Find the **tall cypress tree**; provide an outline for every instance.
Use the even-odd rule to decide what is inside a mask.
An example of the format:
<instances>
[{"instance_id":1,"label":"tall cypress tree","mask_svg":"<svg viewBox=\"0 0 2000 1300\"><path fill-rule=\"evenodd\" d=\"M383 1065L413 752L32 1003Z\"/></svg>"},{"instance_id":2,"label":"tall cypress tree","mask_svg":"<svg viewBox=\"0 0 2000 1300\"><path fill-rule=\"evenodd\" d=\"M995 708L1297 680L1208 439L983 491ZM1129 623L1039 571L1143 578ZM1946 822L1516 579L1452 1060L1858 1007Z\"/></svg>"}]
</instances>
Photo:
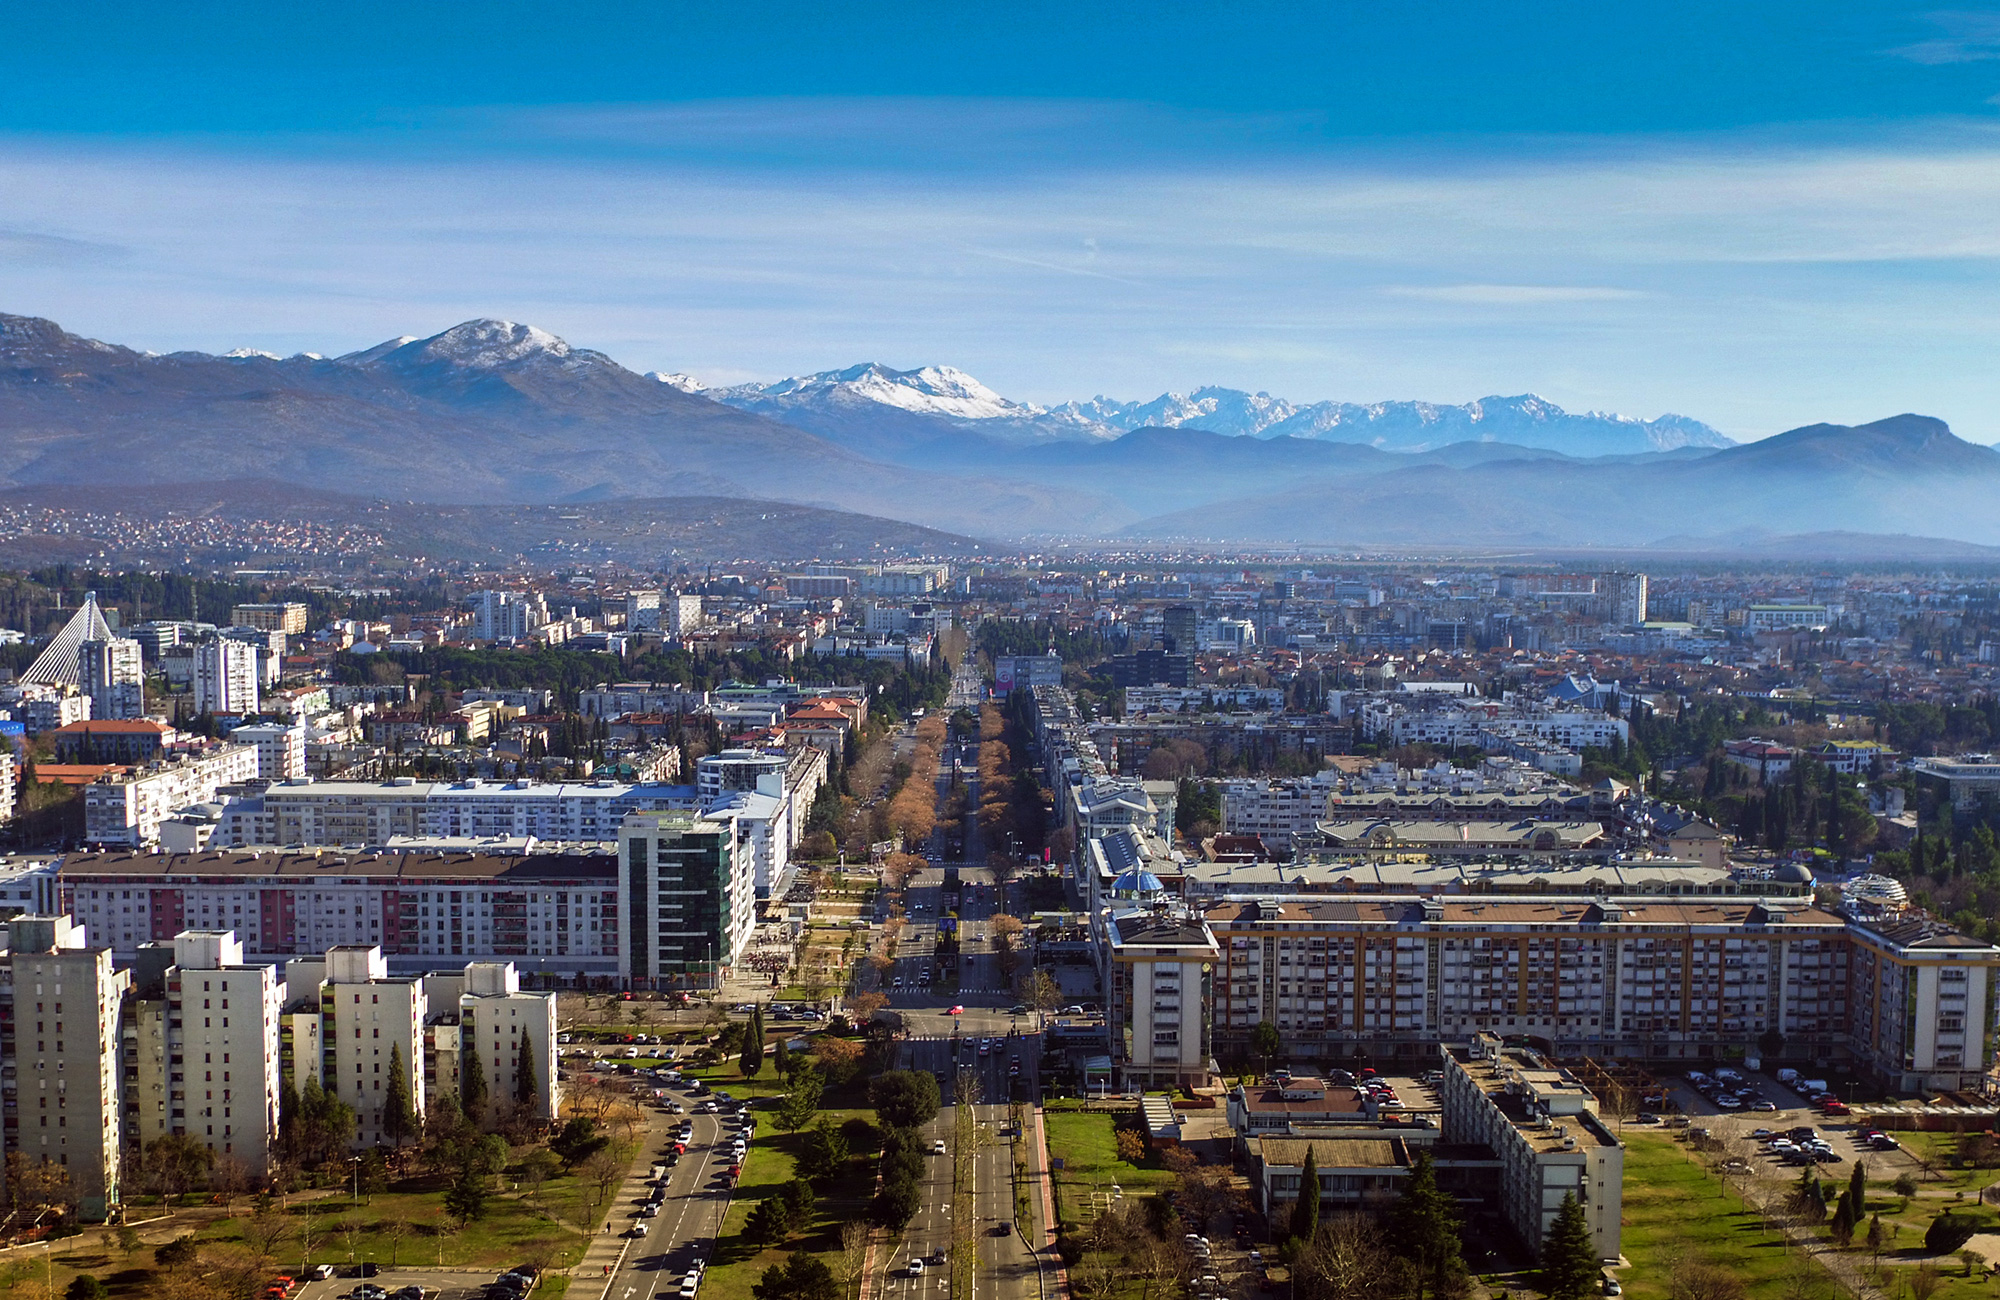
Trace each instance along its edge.
<instances>
[{"instance_id":1,"label":"tall cypress tree","mask_svg":"<svg viewBox=\"0 0 2000 1300\"><path fill-rule=\"evenodd\" d=\"M1866 1189L1867 1175L1865 1162L1857 1160L1852 1169L1846 1196L1851 1203L1852 1223L1857 1224L1866 1216Z\"/></svg>"},{"instance_id":2,"label":"tall cypress tree","mask_svg":"<svg viewBox=\"0 0 2000 1300\"><path fill-rule=\"evenodd\" d=\"M1292 1211L1289 1228L1290 1236L1303 1244L1312 1240L1316 1233L1320 1215L1320 1187L1314 1150L1309 1142L1298 1195Z\"/></svg>"},{"instance_id":3,"label":"tall cypress tree","mask_svg":"<svg viewBox=\"0 0 2000 1300\"><path fill-rule=\"evenodd\" d=\"M392 1044L388 1067L388 1077L379 1119L382 1136L397 1148L416 1131L418 1123L409 1086L404 1077L405 1070L399 1044Z\"/></svg>"},{"instance_id":4,"label":"tall cypress tree","mask_svg":"<svg viewBox=\"0 0 2000 1300\"><path fill-rule=\"evenodd\" d=\"M760 1008L753 1006L745 1026L740 1066L742 1074L747 1078L756 1076L760 1072L763 1062L763 1033Z\"/></svg>"},{"instance_id":5,"label":"tall cypress tree","mask_svg":"<svg viewBox=\"0 0 2000 1300\"><path fill-rule=\"evenodd\" d=\"M1588 1300L1598 1289L1600 1263L1584 1211L1574 1195L1566 1193L1556 1219L1544 1240L1542 1254L1543 1288L1552 1300Z\"/></svg>"},{"instance_id":6,"label":"tall cypress tree","mask_svg":"<svg viewBox=\"0 0 2000 1300\"><path fill-rule=\"evenodd\" d=\"M488 1092L481 1058L468 1030L466 1043L461 1047L461 1068L459 1093L464 1114L475 1125L482 1124Z\"/></svg>"},{"instance_id":7,"label":"tall cypress tree","mask_svg":"<svg viewBox=\"0 0 2000 1300\"><path fill-rule=\"evenodd\" d=\"M530 1108L539 1094L540 1086L532 1041L524 1032L519 1039L515 1080L515 1104L522 1109Z\"/></svg>"}]
</instances>

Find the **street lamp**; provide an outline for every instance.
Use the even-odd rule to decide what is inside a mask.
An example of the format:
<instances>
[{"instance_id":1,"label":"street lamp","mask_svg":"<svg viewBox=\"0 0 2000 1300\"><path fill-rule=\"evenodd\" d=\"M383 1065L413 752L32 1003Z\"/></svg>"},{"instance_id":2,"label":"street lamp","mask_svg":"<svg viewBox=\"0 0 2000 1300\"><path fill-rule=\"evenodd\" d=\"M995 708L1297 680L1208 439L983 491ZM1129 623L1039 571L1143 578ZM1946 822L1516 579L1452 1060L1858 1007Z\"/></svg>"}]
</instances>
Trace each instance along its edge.
<instances>
[{"instance_id":1,"label":"street lamp","mask_svg":"<svg viewBox=\"0 0 2000 1300\"><path fill-rule=\"evenodd\" d=\"M359 1168L362 1158L358 1156L349 1156L348 1161L353 1167L353 1203L359 1204L358 1180Z\"/></svg>"}]
</instances>

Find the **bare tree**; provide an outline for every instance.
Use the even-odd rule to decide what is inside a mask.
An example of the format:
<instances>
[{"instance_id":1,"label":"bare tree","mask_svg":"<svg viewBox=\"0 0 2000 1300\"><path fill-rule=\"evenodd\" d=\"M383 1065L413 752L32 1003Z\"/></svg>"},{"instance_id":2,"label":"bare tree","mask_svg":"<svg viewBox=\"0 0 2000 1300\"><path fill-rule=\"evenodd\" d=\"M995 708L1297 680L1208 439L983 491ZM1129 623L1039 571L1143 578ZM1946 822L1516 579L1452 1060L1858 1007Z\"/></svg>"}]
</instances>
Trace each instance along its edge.
<instances>
[{"instance_id":1,"label":"bare tree","mask_svg":"<svg viewBox=\"0 0 2000 1300\"><path fill-rule=\"evenodd\" d=\"M378 1230L389 1239L391 1250L390 1268L396 1268L400 1247L404 1240L413 1233L414 1225L399 1216L380 1223Z\"/></svg>"},{"instance_id":2,"label":"bare tree","mask_svg":"<svg viewBox=\"0 0 2000 1300\"><path fill-rule=\"evenodd\" d=\"M272 1258L279 1244L291 1235L291 1226L284 1215L268 1208L256 1210L242 1221L239 1230L243 1240L260 1260Z\"/></svg>"},{"instance_id":3,"label":"bare tree","mask_svg":"<svg viewBox=\"0 0 2000 1300\"><path fill-rule=\"evenodd\" d=\"M1668 1279L1669 1300L1743 1300L1745 1293L1742 1282L1731 1272L1706 1262L1683 1257L1673 1266Z\"/></svg>"},{"instance_id":4,"label":"bare tree","mask_svg":"<svg viewBox=\"0 0 2000 1300\"><path fill-rule=\"evenodd\" d=\"M844 1290L857 1286L865 1266L870 1247L871 1229L866 1223L859 1220L850 1220L843 1225L841 1232L842 1252L838 1263L839 1279Z\"/></svg>"}]
</instances>

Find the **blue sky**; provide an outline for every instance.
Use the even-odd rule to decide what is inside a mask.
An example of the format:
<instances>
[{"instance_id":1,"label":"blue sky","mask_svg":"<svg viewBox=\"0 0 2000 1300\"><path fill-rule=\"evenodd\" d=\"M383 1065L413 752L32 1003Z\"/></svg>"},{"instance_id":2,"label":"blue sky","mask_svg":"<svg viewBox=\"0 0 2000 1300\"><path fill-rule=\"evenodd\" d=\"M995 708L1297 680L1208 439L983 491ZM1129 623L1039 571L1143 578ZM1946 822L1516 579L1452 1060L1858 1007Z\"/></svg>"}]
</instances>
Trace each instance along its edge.
<instances>
[{"instance_id":1,"label":"blue sky","mask_svg":"<svg viewBox=\"0 0 2000 1300\"><path fill-rule=\"evenodd\" d=\"M1229 384L1304 400L1465 399L1534 390L1569 407L1702 417L1738 437L1918 409L1981 441L2000 440L2000 12L1857 4L952 5L450 6L412 2L260 10L199 4L38 6L13 14L0 53L0 310L51 316L77 331L142 347L337 351L486 314L530 321L643 369L687 370L715 382L870 361L957 364L1010 396L1042 401Z\"/></svg>"}]
</instances>

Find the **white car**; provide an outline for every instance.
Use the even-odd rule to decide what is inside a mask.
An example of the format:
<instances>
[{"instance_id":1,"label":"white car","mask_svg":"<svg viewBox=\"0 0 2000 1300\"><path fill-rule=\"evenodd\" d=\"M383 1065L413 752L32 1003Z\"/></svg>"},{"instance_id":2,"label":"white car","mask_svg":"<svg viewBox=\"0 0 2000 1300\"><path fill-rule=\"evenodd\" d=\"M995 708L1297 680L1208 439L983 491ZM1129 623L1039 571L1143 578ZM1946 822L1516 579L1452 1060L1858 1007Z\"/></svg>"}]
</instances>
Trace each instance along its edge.
<instances>
[{"instance_id":1,"label":"white car","mask_svg":"<svg viewBox=\"0 0 2000 1300\"><path fill-rule=\"evenodd\" d=\"M923 1260L919 1258L913 1258L909 1261L908 1268L908 1272L909 1276L916 1277L923 1275L925 1268Z\"/></svg>"},{"instance_id":2,"label":"white car","mask_svg":"<svg viewBox=\"0 0 2000 1300\"><path fill-rule=\"evenodd\" d=\"M931 1148L932 1154L947 1154L947 1144L942 1140L935 1140Z\"/></svg>"}]
</instances>

